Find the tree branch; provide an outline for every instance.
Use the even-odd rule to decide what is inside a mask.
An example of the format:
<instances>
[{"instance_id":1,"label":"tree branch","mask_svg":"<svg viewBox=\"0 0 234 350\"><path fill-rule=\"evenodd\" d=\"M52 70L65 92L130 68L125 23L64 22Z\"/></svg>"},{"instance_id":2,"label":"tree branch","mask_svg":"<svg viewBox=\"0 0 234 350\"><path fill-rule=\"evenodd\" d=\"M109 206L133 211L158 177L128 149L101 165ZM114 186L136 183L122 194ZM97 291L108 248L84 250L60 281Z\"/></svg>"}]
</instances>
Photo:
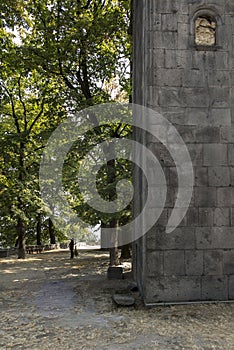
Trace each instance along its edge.
<instances>
[{"instance_id":1,"label":"tree branch","mask_svg":"<svg viewBox=\"0 0 234 350\"><path fill-rule=\"evenodd\" d=\"M12 112L13 120L14 118L14 123L18 133L20 134L21 132L19 124L15 110L14 100L13 99L12 95L6 86L1 82L2 83L0 83L3 88L6 92L10 100Z\"/></svg>"},{"instance_id":2,"label":"tree branch","mask_svg":"<svg viewBox=\"0 0 234 350\"><path fill-rule=\"evenodd\" d=\"M82 92L87 100L91 100L92 98L92 97L89 85L88 74L86 59L84 56L81 60L80 67L81 68L77 71L76 76L81 88ZM82 71L82 75L81 73Z\"/></svg>"},{"instance_id":3,"label":"tree branch","mask_svg":"<svg viewBox=\"0 0 234 350\"><path fill-rule=\"evenodd\" d=\"M74 91L76 91L76 88L70 81L64 73L61 57L61 53L59 41L60 27L60 19L61 5L59 0L57 2L57 21L56 26L57 34L56 38L57 48L57 56L58 62L59 74L62 78L64 82L67 87Z\"/></svg>"},{"instance_id":4,"label":"tree branch","mask_svg":"<svg viewBox=\"0 0 234 350\"><path fill-rule=\"evenodd\" d=\"M28 132L29 134L35 125L37 121L38 121L42 114L44 110L45 99L44 97L41 104L41 108L40 111L35 118L30 126L28 130Z\"/></svg>"},{"instance_id":5,"label":"tree branch","mask_svg":"<svg viewBox=\"0 0 234 350\"><path fill-rule=\"evenodd\" d=\"M24 131L28 130L27 129L27 112L25 104L22 98L21 91L21 85L20 81L21 79L21 75L18 80L19 94L19 99L23 107L24 123Z\"/></svg>"},{"instance_id":6,"label":"tree branch","mask_svg":"<svg viewBox=\"0 0 234 350\"><path fill-rule=\"evenodd\" d=\"M87 1L86 5L82 7L82 9L87 10L91 4L92 0L87 0Z\"/></svg>"}]
</instances>

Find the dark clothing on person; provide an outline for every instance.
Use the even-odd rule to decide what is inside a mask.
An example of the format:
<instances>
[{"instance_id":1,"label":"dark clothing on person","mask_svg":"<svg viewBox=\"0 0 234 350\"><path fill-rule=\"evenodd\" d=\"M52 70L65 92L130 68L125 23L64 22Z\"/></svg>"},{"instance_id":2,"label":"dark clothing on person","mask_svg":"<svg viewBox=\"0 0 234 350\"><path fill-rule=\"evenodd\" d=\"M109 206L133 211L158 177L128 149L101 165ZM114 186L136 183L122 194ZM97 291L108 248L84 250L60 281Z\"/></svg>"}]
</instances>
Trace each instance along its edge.
<instances>
[{"instance_id":1,"label":"dark clothing on person","mask_svg":"<svg viewBox=\"0 0 234 350\"><path fill-rule=\"evenodd\" d=\"M73 259L74 257L74 241L72 238L69 244L70 254L71 252L71 257L69 258Z\"/></svg>"}]
</instances>

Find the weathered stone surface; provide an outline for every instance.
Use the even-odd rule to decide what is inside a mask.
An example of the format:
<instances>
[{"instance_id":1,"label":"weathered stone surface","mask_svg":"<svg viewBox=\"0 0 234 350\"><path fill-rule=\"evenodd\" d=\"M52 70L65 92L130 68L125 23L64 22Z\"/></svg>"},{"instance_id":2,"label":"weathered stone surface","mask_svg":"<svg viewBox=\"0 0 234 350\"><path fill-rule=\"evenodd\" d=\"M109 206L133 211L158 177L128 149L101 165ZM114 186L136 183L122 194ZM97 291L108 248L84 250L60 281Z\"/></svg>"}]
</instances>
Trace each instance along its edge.
<instances>
[{"instance_id":1,"label":"weathered stone surface","mask_svg":"<svg viewBox=\"0 0 234 350\"><path fill-rule=\"evenodd\" d=\"M180 69L162 69L159 71L157 71L157 75L156 84L160 86L173 86L177 87L181 86L182 80L182 73Z\"/></svg>"},{"instance_id":2,"label":"weathered stone surface","mask_svg":"<svg viewBox=\"0 0 234 350\"><path fill-rule=\"evenodd\" d=\"M233 128L230 128L230 126L228 127L221 127L220 130L220 137L221 137L220 139L221 143L233 143L234 141L234 132ZM228 151L229 153L229 148ZM229 162L229 157L228 160Z\"/></svg>"},{"instance_id":3,"label":"weathered stone surface","mask_svg":"<svg viewBox=\"0 0 234 350\"><path fill-rule=\"evenodd\" d=\"M215 208L214 211L214 225L217 226L229 226L231 221L230 218L230 208Z\"/></svg>"},{"instance_id":4,"label":"weathered stone surface","mask_svg":"<svg viewBox=\"0 0 234 350\"><path fill-rule=\"evenodd\" d=\"M128 287L127 287L129 291L133 292L137 292L139 290L136 282L132 282L130 283L129 283Z\"/></svg>"},{"instance_id":5,"label":"weathered stone surface","mask_svg":"<svg viewBox=\"0 0 234 350\"><path fill-rule=\"evenodd\" d=\"M172 14L162 14L162 31L168 31L177 32L178 28L178 19L175 13L170 13Z\"/></svg>"},{"instance_id":6,"label":"weathered stone surface","mask_svg":"<svg viewBox=\"0 0 234 350\"><path fill-rule=\"evenodd\" d=\"M209 73L208 77L208 81L210 86L221 86L219 85L226 86L230 86L230 80L231 78L230 73L229 71L221 70L216 70L215 75L211 70Z\"/></svg>"},{"instance_id":7,"label":"weathered stone surface","mask_svg":"<svg viewBox=\"0 0 234 350\"><path fill-rule=\"evenodd\" d=\"M204 87L206 83L205 81L205 77L203 73L200 69L185 69L188 67L185 67L184 71L183 69L183 86L188 87Z\"/></svg>"},{"instance_id":8,"label":"weathered stone surface","mask_svg":"<svg viewBox=\"0 0 234 350\"><path fill-rule=\"evenodd\" d=\"M164 255L162 251L153 251L148 253L146 259L146 263L147 275L150 276L158 276L163 275L164 271L164 267L163 269L164 264L163 259L164 259Z\"/></svg>"},{"instance_id":9,"label":"weathered stone surface","mask_svg":"<svg viewBox=\"0 0 234 350\"><path fill-rule=\"evenodd\" d=\"M211 110L211 114L210 123L215 126L217 125L220 126L224 126L226 125L231 126L231 109L229 108L220 108L218 109L213 109Z\"/></svg>"},{"instance_id":10,"label":"weathered stone surface","mask_svg":"<svg viewBox=\"0 0 234 350\"><path fill-rule=\"evenodd\" d=\"M181 276L185 275L184 253L184 251L177 250L174 250L170 251L165 251L164 254L164 272L165 276Z\"/></svg>"},{"instance_id":11,"label":"weathered stone surface","mask_svg":"<svg viewBox=\"0 0 234 350\"><path fill-rule=\"evenodd\" d=\"M199 208L199 226L204 227L209 227L213 226L214 220L214 215L213 208Z\"/></svg>"},{"instance_id":12,"label":"weathered stone surface","mask_svg":"<svg viewBox=\"0 0 234 350\"><path fill-rule=\"evenodd\" d=\"M226 276L203 276L202 279L202 300L228 300L228 280Z\"/></svg>"},{"instance_id":13,"label":"weathered stone surface","mask_svg":"<svg viewBox=\"0 0 234 350\"><path fill-rule=\"evenodd\" d=\"M186 112L187 118L187 123L191 125L195 125L200 126L202 125L207 126L210 124L209 117L209 109L207 108L200 108L193 107L195 108L187 108Z\"/></svg>"},{"instance_id":14,"label":"weathered stone surface","mask_svg":"<svg viewBox=\"0 0 234 350\"><path fill-rule=\"evenodd\" d=\"M227 148L226 144L205 144L204 147L204 163L202 163L206 166L218 166L227 165Z\"/></svg>"},{"instance_id":15,"label":"weathered stone surface","mask_svg":"<svg viewBox=\"0 0 234 350\"><path fill-rule=\"evenodd\" d=\"M216 187L210 187L202 188L204 187L199 187L195 189L195 206L200 207L215 207L217 202L217 191Z\"/></svg>"},{"instance_id":16,"label":"weathered stone surface","mask_svg":"<svg viewBox=\"0 0 234 350\"><path fill-rule=\"evenodd\" d=\"M177 129L184 142L196 142L196 128L194 126L188 125L181 125L177 126Z\"/></svg>"},{"instance_id":17,"label":"weathered stone surface","mask_svg":"<svg viewBox=\"0 0 234 350\"><path fill-rule=\"evenodd\" d=\"M117 305L122 306L130 306L134 305L135 301L135 299L132 295L126 294L114 294L112 297L112 298Z\"/></svg>"},{"instance_id":18,"label":"weathered stone surface","mask_svg":"<svg viewBox=\"0 0 234 350\"><path fill-rule=\"evenodd\" d=\"M155 228L151 229L147 234L146 237L147 245L148 249L165 250L180 249L191 249L195 248L195 228L191 227L185 227L183 228L177 228L171 233L167 233L165 232L165 228L161 230L158 227L155 231Z\"/></svg>"},{"instance_id":19,"label":"weathered stone surface","mask_svg":"<svg viewBox=\"0 0 234 350\"><path fill-rule=\"evenodd\" d=\"M193 276L201 276L203 273L203 255L204 255L203 251L193 250L186 250L185 253L185 271L186 275Z\"/></svg>"},{"instance_id":20,"label":"weathered stone surface","mask_svg":"<svg viewBox=\"0 0 234 350\"><path fill-rule=\"evenodd\" d=\"M229 300L234 300L234 276L232 275L233 276L229 276L229 287L228 291L229 295Z\"/></svg>"},{"instance_id":21,"label":"weathered stone surface","mask_svg":"<svg viewBox=\"0 0 234 350\"><path fill-rule=\"evenodd\" d=\"M234 226L234 208L231 208L231 219L230 217L231 221L231 226Z\"/></svg>"},{"instance_id":22,"label":"weathered stone surface","mask_svg":"<svg viewBox=\"0 0 234 350\"><path fill-rule=\"evenodd\" d=\"M145 298L145 302L148 303L173 302L194 301L201 300L201 286L200 277L182 276L178 276L174 277L172 276L163 277L158 279L150 278L147 279L147 286Z\"/></svg>"},{"instance_id":23,"label":"weathered stone surface","mask_svg":"<svg viewBox=\"0 0 234 350\"><path fill-rule=\"evenodd\" d=\"M212 126L206 126L208 127L198 128L196 131L195 138L196 136L196 142L199 143L215 143L215 144L220 142L220 128ZM215 165L217 165L216 162Z\"/></svg>"},{"instance_id":24,"label":"weathered stone surface","mask_svg":"<svg viewBox=\"0 0 234 350\"><path fill-rule=\"evenodd\" d=\"M229 251L224 251L223 262L223 266L225 276L226 275L233 275L234 277L234 250L227 250Z\"/></svg>"},{"instance_id":25,"label":"weathered stone surface","mask_svg":"<svg viewBox=\"0 0 234 350\"><path fill-rule=\"evenodd\" d=\"M221 188L217 188L217 206L220 207L220 208L229 206L230 208L234 203L234 188L232 187L219 187Z\"/></svg>"},{"instance_id":26,"label":"weathered stone surface","mask_svg":"<svg viewBox=\"0 0 234 350\"><path fill-rule=\"evenodd\" d=\"M194 167L195 179L194 178L195 184L195 186L208 186L208 168L204 167Z\"/></svg>"},{"instance_id":27,"label":"weathered stone surface","mask_svg":"<svg viewBox=\"0 0 234 350\"><path fill-rule=\"evenodd\" d=\"M196 245L197 249L234 249L234 233L233 227L212 227L214 228L206 227L197 227L196 230Z\"/></svg>"},{"instance_id":28,"label":"weathered stone surface","mask_svg":"<svg viewBox=\"0 0 234 350\"><path fill-rule=\"evenodd\" d=\"M177 51L177 58L176 56L177 67L181 69L184 69L184 67L188 67L192 66L192 54L190 50L186 50L182 49ZM168 51L165 51L165 58L166 56L166 52Z\"/></svg>"},{"instance_id":29,"label":"weathered stone surface","mask_svg":"<svg viewBox=\"0 0 234 350\"><path fill-rule=\"evenodd\" d=\"M187 148L188 148L193 165L194 166L198 166L203 164L203 145L193 144L188 144Z\"/></svg>"},{"instance_id":30,"label":"weathered stone surface","mask_svg":"<svg viewBox=\"0 0 234 350\"><path fill-rule=\"evenodd\" d=\"M136 27L135 54L135 70L134 91L135 97L134 101L156 109L174 125L188 148L194 168L194 185L192 198L186 216L181 220L180 225L170 234L165 234L165 228L176 201L178 192L178 170L184 172L183 166L174 162L173 157L152 138L140 139L158 158L164 170L167 183L167 196L162 216L135 248L136 260L135 274L146 302L197 300L227 300L234 297L232 290L234 285L233 276L234 228L234 104L234 43L233 6L220 0L144 0L136 6L140 10ZM196 21L196 15L204 19L210 35L214 38L211 28L215 29L215 41L209 43L209 48L199 45L203 39L197 35L205 36L207 32L201 24L201 20ZM142 196L145 196L146 181L139 171L137 186L142 189ZM142 228L146 227L145 221L152 220L156 210L156 204L144 217ZM173 128L161 129L162 139L170 141ZM177 154L180 164L180 148L177 144L172 150ZM152 180L155 174L151 163L149 173ZM185 180L182 186L185 194L187 184ZM148 127L153 127L148 120Z\"/></svg>"},{"instance_id":31,"label":"weathered stone surface","mask_svg":"<svg viewBox=\"0 0 234 350\"><path fill-rule=\"evenodd\" d=\"M182 16L180 17L182 22L178 22L178 49L182 50L186 50L187 48L187 41L189 29L189 27L188 23L186 23L188 20L188 16Z\"/></svg>"},{"instance_id":32,"label":"weathered stone surface","mask_svg":"<svg viewBox=\"0 0 234 350\"><path fill-rule=\"evenodd\" d=\"M228 164L232 166L234 165L234 144L229 144L228 147Z\"/></svg>"},{"instance_id":33,"label":"weathered stone surface","mask_svg":"<svg viewBox=\"0 0 234 350\"><path fill-rule=\"evenodd\" d=\"M189 208L186 214L187 223L186 221L187 226L195 227L198 226L199 220L199 215L198 208L191 207L193 208Z\"/></svg>"},{"instance_id":34,"label":"weathered stone surface","mask_svg":"<svg viewBox=\"0 0 234 350\"><path fill-rule=\"evenodd\" d=\"M176 107L181 105L181 99L179 91L177 88L161 88L159 94L159 104L161 107L166 106L174 106Z\"/></svg>"},{"instance_id":35,"label":"weathered stone surface","mask_svg":"<svg viewBox=\"0 0 234 350\"><path fill-rule=\"evenodd\" d=\"M209 105L209 99L206 92L206 89L201 87L201 88L195 87L197 88L183 87L185 88L181 88L181 95L180 93L182 103L184 106L197 107L197 106L202 107L208 107Z\"/></svg>"},{"instance_id":36,"label":"weathered stone surface","mask_svg":"<svg viewBox=\"0 0 234 350\"><path fill-rule=\"evenodd\" d=\"M107 274L107 278L110 279L122 279L123 277L123 268L121 267L115 266L117 267L113 266L110 266L108 269Z\"/></svg>"},{"instance_id":37,"label":"weathered stone surface","mask_svg":"<svg viewBox=\"0 0 234 350\"><path fill-rule=\"evenodd\" d=\"M219 250L206 250L208 251L204 251L204 274L207 275L222 275L223 273L223 252Z\"/></svg>"},{"instance_id":38,"label":"weathered stone surface","mask_svg":"<svg viewBox=\"0 0 234 350\"><path fill-rule=\"evenodd\" d=\"M219 87L211 87L209 88L210 96L210 102L214 109L215 108L229 108L230 106L230 88L217 86Z\"/></svg>"},{"instance_id":39,"label":"weathered stone surface","mask_svg":"<svg viewBox=\"0 0 234 350\"><path fill-rule=\"evenodd\" d=\"M209 167L208 170L208 180L209 186L215 186L220 187L220 186L224 187L225 186L229 186L231 182L230 179L230 169L231 168L222 166L224 167L219 166L221 167Z\"/></svg>"}]
</instances>

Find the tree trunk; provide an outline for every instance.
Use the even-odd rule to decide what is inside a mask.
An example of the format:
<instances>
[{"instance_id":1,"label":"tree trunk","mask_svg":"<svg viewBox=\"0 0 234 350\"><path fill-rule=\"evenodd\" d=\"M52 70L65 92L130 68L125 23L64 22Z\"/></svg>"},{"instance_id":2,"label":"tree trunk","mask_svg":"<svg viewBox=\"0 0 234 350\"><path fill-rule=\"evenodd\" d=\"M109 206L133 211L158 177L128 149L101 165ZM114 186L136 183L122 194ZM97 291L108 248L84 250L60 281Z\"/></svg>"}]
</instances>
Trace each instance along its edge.
<instances>
[{"instance_id":1,"label":"tree trunk","mask_svg":"<svg viewBox=\"0 0 234 350\"><path fill-rule=\"evenodd\" d=\"M121 247L121 255L120 259L130 259L131 257L131 244L127 244Z\"/></svg>"},{"instance_id":2,"label":"tree trunk","mask_svg":"<svg viewBox=\"0 0 234 350\"><path fill-rule=\"evenodd\" d=\"M17 224L18 244L18 258L21 259L25 259L26 257L25 236L25 224L20 216L19 215ZM19 176L19 180L23 185L25 171L24 162L24 151L25 147L24 142L20 141L19 154L19 163L20 167ZM24 210L23 200L22 200L19 195L18 200L18 208L22 213ZM18 133L20 133L19 125L18 122L16 124Z\"/></svg>"},{"instance_id":3,"label":"tree trunk","mask_svg":"<svg viewBox=\"0 0 234 350\"><path fill-rule=\"evenodd\" d=\"M25 237L25 226L23 221L20 217L18 220L17 226L18 242L18 259L25 259L26 257Z\"/></svg>"},{"instance_id":4,"label":"tree trunk","mask_svg":"<svg viewBox=\"0 0 234 350\"><path fill-rule=\"evenodd\" d=\"M87 66L86 53L82 48L81 50L83 54L82 56L83 58L81 64L81 70L79 69L76 74L76 76L86 100L89 104L92 100L92 96L89 83ZM104 155L105 153L107 159L111 159L111 160L107 161L107 180L108 184L114 183L116 177L115 160L115 153L113 145L109 142L107 142L106 146L103 147ZM115 246L110 249L110 266L115 266L119 264L118 251L118 242L117 231L116 229ZM66 84L70 89L76 89L69 82L69 80L64 76L61 64L60 65L60 73ZM114 189L109 192L109 201L116 199L116 190ZM117 228L117 219L112 219L107 227L113 228ZM96 116L92 112L89 116L91 122L94 122L95 125L99 125L98 124ZM109 156L112 155L112 159ZM81 73L82 70L82 75Z\"/></svg>"},{"instance_id":5,"label":"tree trunk","mask_svg":"<svg viewBox=\"0 0 234 350\"><path fill-rule=\"evenodd\" d=\"M42 220L42 216L40 213L37 218L37 226L36 230L37 236L36 235L37 239L37 245L41 245L41 232Z\"/></svg>"},{"instance_id":6,"label":"tree trunk","mask_svg":"<svg viewBox=\"0 0 234 350\"><path fill-rule=\"evenodd\" d=\"M49 217L49 232L50 240L50 244L56 244L56 242L54 230L54 226L52 221Z\"/></svg>"},{"instance_id":7,"label":"tree trunk","mask_svg":"<svg viewBox=\"0 0 234 350\"><path fill-rule=\"evenodd\" d=\"M109 265L112 266L118 266L119 264L118 249L117 247L117 250L115 246L114 248L110 248L109 253L110 251L110 261Z\"/></svg>"},{"instance_id":8,"label":"tree trunk","mask_svg":"<svg viewBox=\"0 0 234 350\"><path fill-rule=\"evenodd\" d=\"M116 199L116 189L114 186L114 183L116 179L115 154L114 145L110 142L109 141L107 145L104 149L106 155L108 160L107 163L107 179L108 185L109 185L113 184L113 185L109 190L109 194L108 196L110 201L112 201ZM111 246L110 251L110 266L115 266L119 265L118 248L118 221L115 217L110 221L109 226L113 231L112 237L110 237Z\"/></svg>"},{"instance_id":9,"label":"tree trunk","mask_svg":"<svg viewBox=\"0 0 234 350\"><path fill-rule=\"evenodd\" d=\"M131 257L131 243L130 243L121 247L121 253L120 260L123 259L130 259ZM133 32L133 0L131 0L130 3L130 21L128 31L128 33L132 40ZM133 60L131 55L130 62L130 79L132 82L133 76ZM131 92L129 96L129 103L132 103L132 89Z\"/></svg>"},{"instance_id":10,"label":"tree trunk","mask_svg":"<svg viewBox=\"0 0 234 350\"><path fill-rule=\"evenodd\" d=\"M119 260L118 243L118 221L115 219L110 222L110 228L112 228L114 232L113 233L110 241L111 241L112 246L110 249L110 261L109 265L111 266L115 266L119 265ZM115 227L115 231L114 229Z\"/></svg>"}]
</instances>

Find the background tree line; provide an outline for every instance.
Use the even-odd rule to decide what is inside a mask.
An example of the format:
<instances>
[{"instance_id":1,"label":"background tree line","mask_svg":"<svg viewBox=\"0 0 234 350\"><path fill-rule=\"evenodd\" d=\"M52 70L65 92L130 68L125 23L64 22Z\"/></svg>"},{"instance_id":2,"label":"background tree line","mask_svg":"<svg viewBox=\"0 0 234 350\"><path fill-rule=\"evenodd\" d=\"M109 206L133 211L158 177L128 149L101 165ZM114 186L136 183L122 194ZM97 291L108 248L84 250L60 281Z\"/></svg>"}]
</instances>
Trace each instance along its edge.
<instances>
[{"instance_id":1,"label":"background tree line","mask_svg":"<svg viewBox=\"0 0 234 350\"><path fill-rule=\"evenodd\" d=\"M5 245L14 245L17 238L19 246L19 258L25 258L25 243L41 243L49 238L51 243L55 243L55 237L61 241L69 232L59 232L44 211L39 189L38 174L42 152L51 134L67 116L86 107L100 103L119 100L128 102L131 97L131 2L127 0L116 1L100 0L7 0L0 4L0 8L2 16L0 20L0 100L0 145L1 149L0 178L0 244ZM98 128L82 140L78 140L68 155L65 164L64 175L68 190L75 194L76 200L72 207L87 220L90 225L94 225L101 221L103 225L114 227L128 220L131 215L130 206L117 217L103 216L90 209L83 200L74 182L79 166L79 162L93 145L95 139L97 143L105 137L130 137L132 128L115 124ZM100 173L99 189L103 197L109 201L116 197L115 184L125 171L131 176L131 163L113 160L104 166ZM116 248L111 253L111 264L117 264ZM113 88L117 91L113 95Z\"/></svg>"}]
</instances>

